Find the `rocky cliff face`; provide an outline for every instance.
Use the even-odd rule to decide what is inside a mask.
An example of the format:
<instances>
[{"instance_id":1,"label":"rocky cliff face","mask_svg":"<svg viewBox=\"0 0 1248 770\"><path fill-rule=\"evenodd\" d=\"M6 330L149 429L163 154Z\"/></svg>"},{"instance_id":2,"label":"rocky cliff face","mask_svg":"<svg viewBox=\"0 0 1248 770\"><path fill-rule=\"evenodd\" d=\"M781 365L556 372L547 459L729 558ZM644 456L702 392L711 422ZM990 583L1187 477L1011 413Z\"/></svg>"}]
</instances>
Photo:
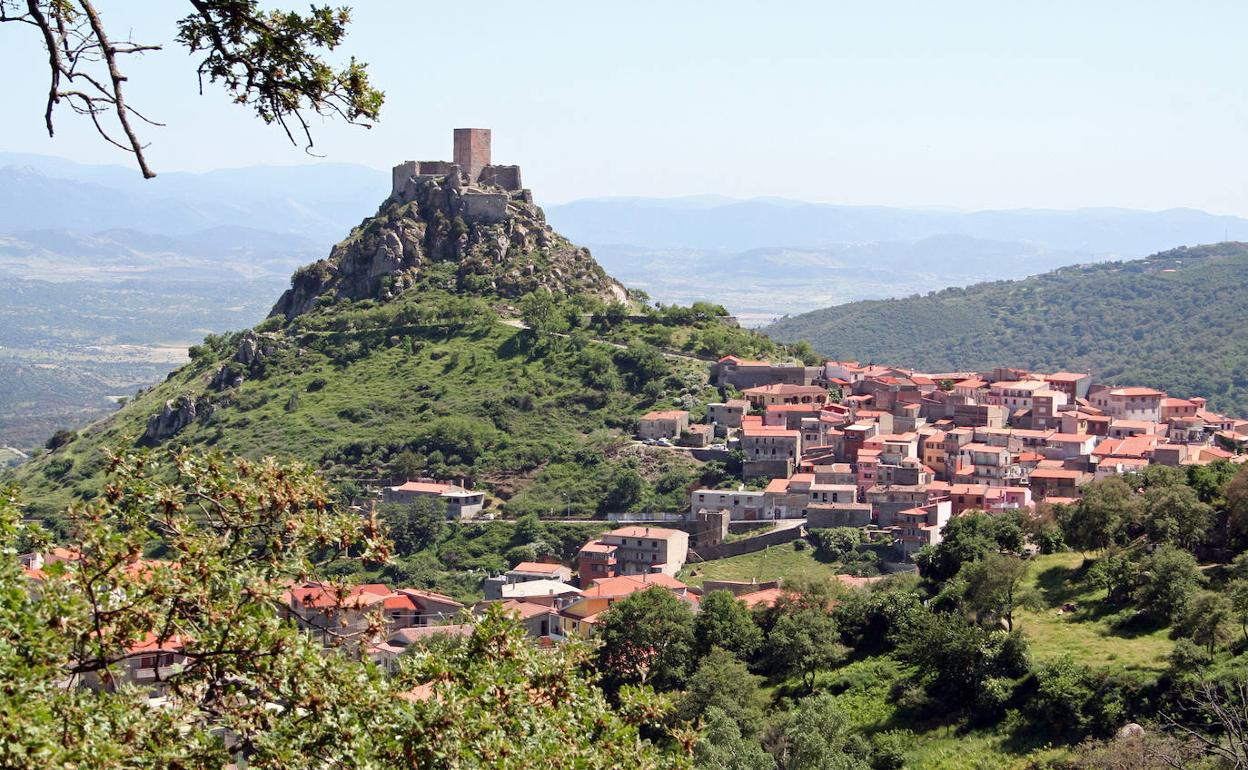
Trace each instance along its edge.
<instances>
[{"instance_id":1,"label":"rocky cliff face","mask_svg":"<svg viewBox=\"0 0 1248 770\"><path fill-rule=\"evenodd\" d=\"M416 284L428 266L437 263L455 264L458 290L515 297L540 289L558 293L589 293L607 301L624 301L627 296L624 287L605 273L586 249L575 246L548 226L543 213L526 190L508 191L500 187L462 187L457 172L442 176L415 176L397 188L375 216L360 224L347 239L335 246L327 258L296 271L290 286L270 312L289 319L315 308L318 303L340 299L389 299Z\"/></svg>"}]
</instances>

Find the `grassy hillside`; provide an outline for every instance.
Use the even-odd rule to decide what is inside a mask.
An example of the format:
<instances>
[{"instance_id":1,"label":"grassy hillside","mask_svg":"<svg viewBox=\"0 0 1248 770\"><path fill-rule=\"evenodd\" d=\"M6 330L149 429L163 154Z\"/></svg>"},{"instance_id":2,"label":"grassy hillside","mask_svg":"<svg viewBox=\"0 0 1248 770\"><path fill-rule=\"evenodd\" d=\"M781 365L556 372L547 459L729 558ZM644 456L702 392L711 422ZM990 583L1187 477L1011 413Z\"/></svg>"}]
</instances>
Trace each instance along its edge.
<instances>
[{"instance_id":1,"label":"grassy hillside","mask_svg":"<svg viewBox=\"0 0 1248 770\"><path fill-rule=\"evenodd\" d=\"M1022 280L987 283L901 299L851 303L783 319L764 331L782 341L808 340L818 351L837 358L879 362L936 371L1015 365L1055 370L1090 370L1102 381L1162 387L1177 396L1205 395L1215 408L1248 415L1248 243L1224 243L1165 252L1143 260L1067 268Z\"/></svg>"},{"instance_id":2,"label":"grassy hillside","mask_svg":"<svg viewBox=\"0 0 1248 770\"><path fill-rule=\"evenodd\" d=\"M34 512L47 516L72 500L90 498L102 488L103 447L142 441L150 419L171 402L195 403L195 417L171 437L144 441L149 445L209 447L250 457L277 455L312 462L350 492L358 479L422 474L481 485L509 512L585 516L608 510L683 507L685 491L705 470L679 453L640 447L629 440L637 416L653 408L691 406L717 396L707 385L707 365L692 355L742 350L763 354L781 352L769 339L722 323L707 314L672 308L631 320L578 296L553 302L550 312L563 332L541 334L503 323L497 299L449 291L437 265L426 273L426 281L388 302L371 300L335 302L291 320L272 318L252 332L211 337L192 350L192 361L160 384L143 391L112 416L79 432L79 438L10 472ZM250 363L240 363L238 351L253 343L266 351Z\"/></svg>"}]
</instances>

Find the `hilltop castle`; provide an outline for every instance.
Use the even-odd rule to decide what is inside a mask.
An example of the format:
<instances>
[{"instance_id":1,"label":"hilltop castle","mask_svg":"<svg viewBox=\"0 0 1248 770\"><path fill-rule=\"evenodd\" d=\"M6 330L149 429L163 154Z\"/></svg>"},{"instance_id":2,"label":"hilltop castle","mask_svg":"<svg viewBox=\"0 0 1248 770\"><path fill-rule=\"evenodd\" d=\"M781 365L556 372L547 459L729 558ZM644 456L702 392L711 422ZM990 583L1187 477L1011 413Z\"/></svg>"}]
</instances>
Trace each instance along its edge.
<instances>
[{"instance_id":1,"label":"hilltop castle","mask_svg":"<svg viewBox=\"0 0 1248 770\"><path fill-rule=\"evenodd\" d=\"M462 216L468 221L491 223L506 220L508 201L517 200L532 204L532 193L522 186L520 168L514 165L496 165L491 163L491 130L482 128L455 128L453 134L453 162L441 161L405 161L393 167L391 197L403 201L412 199L419 187L426 183L437 181L459 191L462 202Z\"/></svg>"}]
</instances>

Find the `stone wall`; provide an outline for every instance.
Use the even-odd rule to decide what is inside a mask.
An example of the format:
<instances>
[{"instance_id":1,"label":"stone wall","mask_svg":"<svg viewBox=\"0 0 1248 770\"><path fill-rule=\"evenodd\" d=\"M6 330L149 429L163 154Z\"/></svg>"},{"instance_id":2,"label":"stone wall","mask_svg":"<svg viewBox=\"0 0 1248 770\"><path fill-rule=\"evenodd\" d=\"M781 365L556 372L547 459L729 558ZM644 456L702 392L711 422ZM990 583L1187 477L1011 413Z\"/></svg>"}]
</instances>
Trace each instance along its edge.
<instances>
[{"instance_id":1,"label":"stone wall","mask_svg":"<svg viewBox=\"0 0 1248 770\"><path fill-rule=\"evenodd\" d=\"M394 166L392 170L392 195L397 195L403 188L407 181L413 177L426 176L444 176L458 172L458 167L453 163L445 161L405 161Z\"/></svg>"},{"instance_id":2,"label":"stone wall","mask_svg":"<svg viewBox=\"0 0 1248 770\"><path fill-rule=\"evenodd\" d=\"M483 168L477 181L484 186L497 186L509 191L520 191L523 187L521 180L521 172L519 166L513 165L488 165Z\"/></svg>"},{"instance_id":3,"label":"stone wall","mask_svg":"<svg viewBox=\"0 0 1248 770\"><path fill-rule=\"evenodd\" d=\"M416 161L405 161L394 166L392 170L392 195L397 194L409 178L415 174L418 165Z\"/></svg>"},{"instance_id":4,"label":"stone wall","mask_svg":"<svg viewBox=\"0 0 1248 770\"><path fill-rule=\"evenodd\" d=\"M807 509L807 525L810 529L844 527L862 527L871 524L872 506L866 503L843 503L839 504L812 504Z\"/></svg>"},{"instance_id":5,"label":"stone wall","mask_svg":"<svg viewBox=\"0 0 1248 770\"><path fill-rule=\"evenodd\" d=\"M703 596L717 590L728 590L735 596L771 589L780 588L781 584L780 580L764 581L760 582L756 580L751 582L707 579L702 586Z\"/></svg>"},{"instance_id":6,"label":"stone wall","mask_svg":"<svg viewBox=\"0 0 1248 770\"><path fill-rule=\"evenodd\" d=\"M508 195L500 193L486 193L465 191L462 198L464 219L469 222L486 223L495 223L505 221L507 214Z\"/></svg>"},{"instance_id":7,"label":"stone wall","mask_svg":"<svg viewBox=\"0 0 1248 770\"><path fill-rule=\"evenodd\" d=\"M748 553L756 552L773 545L785 544L802 537L802 527L793 527L781 530L777 530L756 536L707 548L691 549L689 563L730 557Z\"/></svg>"}]
</instances>

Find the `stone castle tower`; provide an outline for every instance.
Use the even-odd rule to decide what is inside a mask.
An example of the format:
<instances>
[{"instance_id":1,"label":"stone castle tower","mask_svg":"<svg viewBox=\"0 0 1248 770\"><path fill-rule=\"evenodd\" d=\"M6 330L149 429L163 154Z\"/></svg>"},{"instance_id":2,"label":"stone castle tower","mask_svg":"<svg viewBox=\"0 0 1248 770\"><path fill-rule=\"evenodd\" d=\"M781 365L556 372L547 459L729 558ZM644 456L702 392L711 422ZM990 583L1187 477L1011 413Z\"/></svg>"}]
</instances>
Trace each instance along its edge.
<instances>
[{"instance_id":1,"label":"stone castle tower","mask_svg":"<svg viewBox=\"0 0 1248 770\"><path fill-rule=\"evenodd\" d=\"M513 200L532 204L532 194L522 186L520 168L514 165L496 165L491 163L491 130L483 128L456 128L453 132L453 161L405 161L393 167L391 197L400 200L412 200L421 186L431 184L453 188L462 204L454 206L456 215L462 215L466 221L500 222L506 218L508 203Z\"/></svg>"},{"instance_id":2,"label":"stone castle tower","mask_svg":"<svg viewBox=\"0 0 1248 770\"><path fill-rule=\"evenodd\" d=\"M478 181L482 170L491 164L491 130L480 128L456 128L453 132L453 161L468 177L470 183Z\"/></svg>"}]
</instances>

